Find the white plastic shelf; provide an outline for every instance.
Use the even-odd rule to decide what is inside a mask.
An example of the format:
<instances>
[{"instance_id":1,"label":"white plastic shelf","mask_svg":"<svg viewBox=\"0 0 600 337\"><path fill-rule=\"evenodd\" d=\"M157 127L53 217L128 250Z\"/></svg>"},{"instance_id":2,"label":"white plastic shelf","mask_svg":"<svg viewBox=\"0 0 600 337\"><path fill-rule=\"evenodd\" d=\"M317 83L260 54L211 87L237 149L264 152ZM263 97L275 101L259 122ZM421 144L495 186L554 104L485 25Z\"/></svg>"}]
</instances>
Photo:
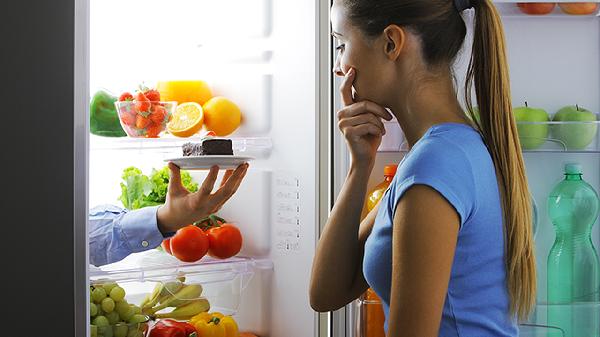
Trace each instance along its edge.
<instances>
[{"instance_id":1,"label":"white plastic shelf","mask_svg":"<svg viewBox=\"0 0 600 337\"><path fill-rule=\"evenodd\" d=\"M600 121L579 122L575 121L565 122L550 122L517 122L522 148L524 152L588 153L600 153L600 139L599 130ZM545 137L538 136L540 132L545 133L544 130L548 130Z\"/></svg>"},{"instance_id":2,"label":"white plastic shelf","mask_svg":"<svg viewBox=\"0 0 600 337\"><path fill-rule=\"evenodd\" d=\"M531 15L524 13L518 8L517 3L522 2L529 2L527 1L495 1L495 4L503 18L511 18L536 19L550 19L554 20L571 19L593 19L598 18L600 14L599 10L592 14L582 15L572 15L563 12L558 5L559 2L551 1L528 1L531 2L539 2L558 3L551 13L540 15ZM571 2L569 1L561 1L564 3Z\"/></svg>"}]
</instances>

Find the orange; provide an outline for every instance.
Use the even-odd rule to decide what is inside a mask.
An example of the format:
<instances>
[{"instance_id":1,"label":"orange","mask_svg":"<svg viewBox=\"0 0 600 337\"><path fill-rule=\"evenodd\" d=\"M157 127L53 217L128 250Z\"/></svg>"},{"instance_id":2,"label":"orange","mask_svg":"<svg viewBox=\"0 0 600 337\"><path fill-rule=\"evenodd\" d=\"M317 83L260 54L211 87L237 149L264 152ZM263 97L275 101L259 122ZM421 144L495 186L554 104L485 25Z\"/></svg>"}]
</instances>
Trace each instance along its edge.
<instances>
[{"instance_id":1,"label":"orange","mask_svg":"<svg viewBox=\"0 0 600 337\"><path fill-rule=\"evenodd\" d=\"M187 102L177 106L175 112L173 113L171 121L167 125L167 131L178 137L190 137L199 131L203 125L204 116L202 107L198 103L192 102Z\"/></svg>"},{"instance_id":2,"label":"orange","mask_svg":"<svg viewBox=\"0 0 600 337\"><path fill-rule=\"evenodd\" d=\"M181 104L187 102L195 102L201 105L205 104L212 96L210 88L204 81L196 80L179 80L175 81L159 81L157 84L157 90L159 91L162 101L176 101Z\"/></svg>"},{"instance_id":3,"label":"orange","mask_svg":"<svg viewBox=\"0 0 600 337\"><path fill-rule=\"evenodd\" d=\"M241 123L241 112L238 106L230 100L224 97L218 96L220 97L214 97L204 104L203 108L205 121L204 122L208 131L213 131L217 136L221 137L226 136L232 133L238 128Z\"/></svg>"}]
</instances>

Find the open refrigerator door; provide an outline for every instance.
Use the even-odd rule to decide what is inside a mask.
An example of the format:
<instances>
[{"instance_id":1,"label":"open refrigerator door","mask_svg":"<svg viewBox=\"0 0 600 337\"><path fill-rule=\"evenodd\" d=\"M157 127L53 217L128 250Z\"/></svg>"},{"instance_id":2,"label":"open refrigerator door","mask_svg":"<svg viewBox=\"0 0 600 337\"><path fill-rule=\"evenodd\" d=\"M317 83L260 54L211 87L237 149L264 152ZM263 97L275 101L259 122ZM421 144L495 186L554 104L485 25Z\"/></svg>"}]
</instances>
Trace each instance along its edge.
<instances>
[{"instance_id":1,"label":"open refrigerator door","mask_svg":"<svg viewBox=\"0 0 600 337\"><path fill-rule=\"evenodd\" d=\"M540 1L524 6L513 0L493 1L500 12L504 27L509 61L513 105L516 111L525 107L544 111L541 117L524 109L531 118L524 118L515 113L526 166L526 171L532 198L534 222L534 234L537 271L537 304L529 319L519 324L520 336L541 336L574 337L599 335L600 288L596 288L594 300L557 303L548 299L548 259L555 240L555 229L548 213L548 200L553 187L562 180L565 163L577 163L581 165L583 177L596 191L600 191L600 135L598 131L600 104L600 26L598 2L575 4L571 1ZM378 333L369 333L369 325L378 320L372 314L382 307L367 294L335 314L333 325L338 331L337 335L364 337L381 336L382 329ZM397 122L385 123L386 130L368 186L369 192L379 183L385 165L400 163L408 148ZM463 88L471 50L472 32L472 11L466 11L464 15L468 30L465 46L455 63L456 88ZM338 133L334 140L334 154L336 161L335 192L339 192L349 166L349 157L344 143ZM590 234L592 243L597 250L600 245L600 227L596 218ZM598 269L590 269L587 276L591 279L599 279ZM574 254L571 259L574 266L585 263ZM338 97L334 94L334 110L338 110L341 105ZM574 326L580 326L578 332L572 330ZM578 7L586 11L577 14ZM339 86L339 79L333 86Z\"/></svg>"},{"instance_id":2,"label":"open refrigerator door","mask_svg":"<svg viewBox=\"0 0 600 337\"><path fill-rule=\"evenodd\" d=\"M313 1L280 2L271 0L177 1L154 0L142 1L90 0L90 94L103 91L116 98L125 91L133 92L141 85L155 89L159 83L182 80L201 81L209 87L211 97L223 96L234 102L241 111L241 124L222 138L231 139L234 155L251 157L250 168L238 191L217 214L240 229L244 244L237 256L223 260L205 257L195 262L183 262L158 248L135 254L115 263L88 269L92 302L95 288L114 287L115 281L125 292L125 299L137 313L152 319L137 324L131 333L148 334L148 329L158 320L188 304L200 311L217 312L232 316L240 330L259 336L317 336L319 321L308 302L308 283L318 230L319 176L318 162L321 119L319 109L320 99L317 66L329 57L314 41L319 35L320 7ZM107 137L90 134L89 193L89 208L105 204L122 206L119 201L123 170L132 166L147 174L165 167L167 158L182 157L182 145L188 142L201 142L209 129L206 124L196 133L181 138L164 129L154 138L144 137L148 132L140 133L141 137ZM204 170L189 170L192 180L200 185L208 172ZM113 332L95 327L91 334L108 336Z\"/></svg>"}]
</instances>

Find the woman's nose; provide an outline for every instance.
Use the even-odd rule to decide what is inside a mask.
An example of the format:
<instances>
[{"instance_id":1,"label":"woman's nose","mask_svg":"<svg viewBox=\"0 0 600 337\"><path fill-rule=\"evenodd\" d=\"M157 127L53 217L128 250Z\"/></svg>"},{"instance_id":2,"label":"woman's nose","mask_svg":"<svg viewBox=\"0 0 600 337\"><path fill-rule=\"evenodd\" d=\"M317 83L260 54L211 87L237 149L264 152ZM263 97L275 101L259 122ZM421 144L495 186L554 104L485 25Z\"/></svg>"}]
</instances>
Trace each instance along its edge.
<instances>
[{"instance_id":1,"label":"woman's nose","mask_svg":"<svg viewBox=\"0 0 600 337\"><path fill-rule=\"evenodd\" d=\"M341 77L345 76L341 68L339 57L339 55L336 59L336 60L333 70L332 68L332 72L336 75Z\"/></svg>"}]
</instances>

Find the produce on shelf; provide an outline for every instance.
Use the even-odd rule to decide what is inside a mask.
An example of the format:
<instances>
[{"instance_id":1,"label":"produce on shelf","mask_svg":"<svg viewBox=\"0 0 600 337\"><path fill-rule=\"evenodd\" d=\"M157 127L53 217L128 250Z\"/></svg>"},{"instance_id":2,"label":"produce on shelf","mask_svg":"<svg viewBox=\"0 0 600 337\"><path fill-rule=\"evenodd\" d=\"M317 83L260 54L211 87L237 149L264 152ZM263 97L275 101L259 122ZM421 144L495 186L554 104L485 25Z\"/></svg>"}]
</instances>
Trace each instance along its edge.
<instances>
[{"instance_id":1,"label":"produce on shelf","mask_svg":"<svg viewBox=\"0 0 600 337\"><path fill-rule=\"evenodd\" d=\"M95 135L109 137L125 137L127 135L121 126L115 105L118 98L103 90L98 90L93 96L90 103L90 132Z\"/></svg>"},{"instance_id":2,"label":"produce on shelf","mask_svg":"<svg viewBox=\"0 0 600 337\"><path fill-rule=\"evenodd\" d=\"M553 117L552 121L563 122L581 122L579 123L572 123L556 124L552 125L552 134L553 138L562 141L569 150L578 150L586 148L596 137L598 125L595 123L597 120L596 114L584 108L576 105L562 107Z\"/></svg>"},{"instance_id":3,"label":"produce on shelf","mask_svg":"<svg viewBox=\"0 0 600 337\"><path fill-rule=\"evenodd\" d=\"M165 203L169 179L169 168L166 166L160 170L152 169L150 176L144 175L140 169L132 166L124 169L122 176L121 189L121 195L119 199L123 204L125 208L132 209L137 209L149 206L155 206ZM191 192L198 191L198 184L193 181L191 176L187 171L181 170L181 180L184 187Z\"/></svg>"},{"instance_id":4,"label":"produce on shelf","mask_svg":"<svg viewBox=\"0 0 600 337\"><path fill-rule=\"evenodd\" d=\"M161 101L160 93L154 89L141 86L134 96L130 92L125 92L121 94L118 101L114 104L117 108L118 114L123 128L129 137L136 137L157 138L160 134L165 129L167 122L171 119L171 115L176 103L173 102Z\"/></svg>"},{"instance_id":5,"label":"produce on shelf","mask_svg":"<svg viewBox=\"0 0 600 337\"><path fill-rule=\"evenodd\" d=\"M200 104L193 102L186 102L178 105L172 119L167 125L167 131L175 136L184 138L192 136L202 129L204 118L203 109Z\"/></svg>"},{"instance_id":6,"label":"produce on shelf","mask_svg":"<svg viewBox=\"0 0 600 337\"><path fill-rule=\"evenodd\" d=\"M536 149L544 143L548 137L548 129L549 114L543 109L530 107L526 101L524 106L515 108L513 111L517 124L517 128L521 145L524 149L529 150ZM530 122L534 122L536 124L527 124Z\"/></svg>"},{"instance_id":7,"label":"produce on shelf","mask_svg":"<svg viewBox=\"0 0 600 337\"><path fill-rule=\"evenodd\" d=\"M162 97L166 100L179 102L179 104L187 102L194 102L202 105L212 97L212 93L210 88L206 82L199 80L176 80L172 81L159 81L157 84L157 89Z\"/></svg>"},{"instance_id":8,"label":"produce on shelf","mask_svg":"<svg viewBox=\"0 0 600 337\"><path fill-rule=\"evenodd\" d=\"M181 278L176 280L168 282L160 282L156 284L153 292L145 297L140 306L143 313L153 318L189 319L193 316L210 309L210 304L205 298L201 298L203 290L201 284L185 284L185 279ZM165 313L161 311L168 308L174 308L170 311Z\"/></svg>"},{"instance_id":9,"label":"produce on shelf","mask_svg":"<svg viewBox=\"0 0 600 337\"><path fill-rule=\"evenodd\" d=\"M201 220L192 225L187 226L177 231L173 237L164 240L162 244L163 250L184 262L195 262L201 259L207 254L213 258L224 259L234 256L240 252L243 244L243 238L239 229L225 220L213 214L208 217Z\"/></svg>"},{"instance_id":10,"label":"produce on shelf","mask_svg":"<svg viewBox=\"0 0 600 337\"><path fill-rule=\"evenodd\" d=\"M551 13L554 9L556 7L556 3L533 2L530 3L525 2L521 3L517 3L518 8L524 13L530 15L543 15Z\"/></svg>"},{"instance_id":11,"label":"produce on shelf","mask_svg":"<svg viewBox=\"0 0 600 337\"><path fill-rule=\"evenodd\" d=\"M208 254L212 257L221 259L225 259L237 255L241 249L243 242L242 234L238 228L232 224L226 222L226 220L215 215L211 215L196 224L205 230L209 240L209 245Z\"/></svg>"},{"instance_id":12,"label":"produce on shelf","mask_svg":"<svg viewBox=\"0 0 600 337\"><path fill-rule=\"evenodd\" d=\"M230 100L224 97L214 97L203 105L204 115L204 120L207 130L213 131L216 135L221 137L226 136L232 133L240 126L242 119L242 115L238 106Z\"/></svg>"},{"instance_id":13,"label":"produce on shelf","mask_svg":"<svg viewBox=\"0 0 600 337\"><path fill-rule=\"evenodd\" d=\"M211 313L205 312L194 316L190 319L190 323L195 327L199 337L209 336L212 337L239 337L239 331L238 326L234 319L230 316L226 316L218 312L213 312Z\"/></svg>"},{"instance_id":14,"label":"produce on shelf","mask_svg":"<svg viewBox=\"0 0 600 337\"><path fill-rule=\"evenodd\" d=\"M149 316L141 314L141 308L129 303L125 300L125 290L116 283L112 282L107 282L90 285L90 317L91 327L90 325L91 336L96 337L143 337L148 327Z\"/></svg>"},{"instance_id":15,"label":"produce on shelf","mask_svg":"<svg viewBox=\"0 0 600 337\"><path fill-rule=\"evenodd\" d=\"M195 327L190 324L186 322L180 322L175 320L169 319L163 319L156 322L149 331L148 337L193 337L197 336Z\"/></svg>"},{"instance_id":16,"label":"produce on shelf","mask_svg":"<svg viewBox=\"0 0 600 337\"><path fill-rule=\"evenodd\" d=\"M572 15L587 15L595 13L598 10L599 4L594 2L575 2L571 3L558 3L559 6L563 12Z\"/></svg>"}]
</instances>

